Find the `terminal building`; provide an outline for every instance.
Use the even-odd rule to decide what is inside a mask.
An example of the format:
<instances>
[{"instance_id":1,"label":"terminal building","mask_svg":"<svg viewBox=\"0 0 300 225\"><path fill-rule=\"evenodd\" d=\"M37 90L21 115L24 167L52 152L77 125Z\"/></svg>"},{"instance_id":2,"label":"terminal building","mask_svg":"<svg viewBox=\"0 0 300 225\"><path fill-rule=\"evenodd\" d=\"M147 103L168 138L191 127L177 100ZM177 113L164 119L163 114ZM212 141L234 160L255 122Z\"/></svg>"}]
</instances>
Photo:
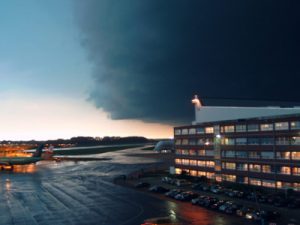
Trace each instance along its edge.
<instances>
[{"instance_id":1,"label":"terminal building","mask_svg":"<svg viewBox=\"0 0 300 225\"><path fill-rule=\"evenodd\" d=\"M300 108L260 107L219 107L203 106L196 95L192 101L195 105L195 110L196 120L189 125L174 128L175 152L175 173L179 174L185 172L192 176L205 176L210 179L220 182L225 181L281 189L291 188L300 192Z\"/></svg>"}]
</instances>

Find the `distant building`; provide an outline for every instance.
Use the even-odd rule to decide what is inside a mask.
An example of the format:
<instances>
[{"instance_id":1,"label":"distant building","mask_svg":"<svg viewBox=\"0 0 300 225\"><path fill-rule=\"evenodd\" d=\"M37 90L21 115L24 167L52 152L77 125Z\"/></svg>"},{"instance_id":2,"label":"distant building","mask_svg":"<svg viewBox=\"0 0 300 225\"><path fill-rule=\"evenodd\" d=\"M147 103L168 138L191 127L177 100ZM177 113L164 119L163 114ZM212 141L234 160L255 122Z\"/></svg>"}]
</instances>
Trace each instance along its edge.
<instances>
[{"instance_id":1,"label":"distant building","mask_svg":"<svg viewBox=\"0 0 300 225\"><path fill-rule=\"evenodd\" d=\"M175 171L178 175L184 171L193 176L205 176L216 181L221 181L236 182L246 184L280 189L285 188L292 188L300 192L300 108L260 107L206 107L194 100L196 118L192 125L183 126L174 128L175 149Z\"/></svg>"},{"instance_id":2,"label":"distant building","mask_svg":"<svg viewBox=\"0 0 300 225\"><path fill-rule=\"evenodd\" d=\"M174 152L175 150L174 140L163 140L165 141L160 141L155 145L154 150L155 151L163 153Z\"/></svg>"}]
</instances>

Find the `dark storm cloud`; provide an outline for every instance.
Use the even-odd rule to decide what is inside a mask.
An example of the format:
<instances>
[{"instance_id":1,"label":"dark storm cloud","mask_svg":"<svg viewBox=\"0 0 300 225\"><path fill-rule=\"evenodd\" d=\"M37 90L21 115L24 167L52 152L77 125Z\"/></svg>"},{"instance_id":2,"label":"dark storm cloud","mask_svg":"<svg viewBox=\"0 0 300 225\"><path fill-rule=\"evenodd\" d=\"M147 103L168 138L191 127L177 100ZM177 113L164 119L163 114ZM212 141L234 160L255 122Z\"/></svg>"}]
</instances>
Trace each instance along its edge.
<instances>
[{"instance_id":1,"label":"dark storm cloud","mask_svg":"<svg viewBox=\"0 0 300 225\"><path fill-rule=\"evenodd\" d=\"M95 69L94 74L95 86L90 96L91 100L99 107L110 113L113 119L141 119L146 121L171 122L192 121L193 109L189 101L195 92L201 96L212 97L266 99L300 101L299 83L300 61L299 5L298 1L238 1L164 0L129 0L125 1L107 0L91 0L81 1L77 0L76 5L76 19L81 31L83 45L86 49Z\"/></svg>"}]
</instances>

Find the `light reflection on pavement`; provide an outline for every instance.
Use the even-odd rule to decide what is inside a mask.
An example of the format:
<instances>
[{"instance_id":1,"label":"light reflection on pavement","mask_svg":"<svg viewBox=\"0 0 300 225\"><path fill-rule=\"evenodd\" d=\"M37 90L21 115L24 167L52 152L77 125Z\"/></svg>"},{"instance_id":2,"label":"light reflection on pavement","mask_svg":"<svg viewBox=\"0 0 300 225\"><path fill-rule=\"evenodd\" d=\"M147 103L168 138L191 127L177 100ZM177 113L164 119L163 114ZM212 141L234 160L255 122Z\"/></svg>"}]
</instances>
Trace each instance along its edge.
<instances>
[{"instance_id":1,"label":"light reflection on pavement","mask_svg":"<svg viewBox=\"0 0 300 225\"><path fill-rule=\"evenodd\" d=\"M169 201L159 199L150 195L116 185L111 182L114 177L121 174L127 174L131 172L158 164L158 160L149 158L137 157L129 157L127 154L134 152L142 152L139 150L132 149L115 152L109 152L101 154L101 157L112 158L108 161L94 161L86 162L63 161L59 162L51 161L44 161L40 162L36 165L31 165L15 167L14 171L1 171L0 176L0 225L23 225L27 224L32 225L38 224L47 225L65 225L69 224L80 225L139 225L146 218L170 215L171 214L187 220L182 225L190 224L201 225L216 224L220 225L239 224L246 224L247 221L233 217L229 217L199 208L187 203L179 204Z\"/></svg>"}]
</instances>

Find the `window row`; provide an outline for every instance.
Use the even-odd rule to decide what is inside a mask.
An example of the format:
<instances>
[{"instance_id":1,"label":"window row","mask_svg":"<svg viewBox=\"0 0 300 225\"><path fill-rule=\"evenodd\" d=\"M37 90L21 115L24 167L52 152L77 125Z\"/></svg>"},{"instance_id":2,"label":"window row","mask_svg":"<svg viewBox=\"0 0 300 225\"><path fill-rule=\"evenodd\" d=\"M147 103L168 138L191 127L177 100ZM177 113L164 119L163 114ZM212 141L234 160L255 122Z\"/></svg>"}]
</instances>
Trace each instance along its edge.
<instances>
[{"instance_id":1,"label":"window row","mask_svg":"<svg viewBox=\"0 0 300 225\"><path fill-rule=\"evenodd\" d=\"M224 145L300 145L300 136L296 136L294 137L278 137L274 138L272 137L256 138L252 137L246 138L222 138L221 140L221 144Z\"/></svg>"},{"instance_id":2,"label":"window row","mask_svg":"<svg viewBox=\"0 0 300 225\"><path fill-rule=\"evenodd\" d=\"M213 161L194 160L186 159L177 159L179 158L175 159L175 164L180 165L195 166L204 167L208 167L213 168L215 166L215 162Z\"/></svg>"},{"instance_id":3,"label":"window row","mask_svg":"<svg viewBox=\"0 0 300 225\"><path fill-rule=\"evenodd\" d=\"M221 126L220 129L221 133L245 132L254 132L263 131L284 130L296 130L300 129L300 121L293 121L289 122L277 122L273 123L253 124L245 124L231 125ZM214 133L214 127L193 127L191 128L182 128L184 129L176 128L175 131L175 135L184 135L205 134L210 134Z\"/></svg>"},{"instance_id":4,"label":"window row","mask_svg":"<svg viewBox=\"0 0 300 225\"><path fill-rule=\"evenodd\" d=\"M236 151L228 150L226 151L222 151L221 154L223 158L239 158L266 159L277 159L296 160L300 160L300 152L291 152L289 151L281 152L265 151Z\"/></svg>"},{"instance_id":5,"label":"window row","mask_svg":"<svg viewBox=\"0 0 300 225\"><path fill-rule=\"evenodd\" d=\"M177 168L175 168L175 173L178 174L182 174L183 172L188 174L192 176L200 176L198 177L204 176L208 178L209 179L210 179L214 178L215 174L214 172L210 172L202 171L192 170Z\"/></svg>"},{"instance_id":6,"label":"window row","mask_svg":"<svg viewBox=\"0 0 300 225\"><path fill-rule=\"evenodd\" d=\"M213 139L209 138L200 138L198 139L176 139L175 144L176 145L213 145Z\"/></svg>"},{"instance_id":7,"label":"window row","mask_svg":"<svg viewBox=\"0 0 300 225\"><path fill-rule=\"evenodd\" d=\"M186 135L203 134L213 134L214 132L214 127L199 127L197 128L193 128L175 129L175 135Z\"/></svg>"},{"instance_id":8,"label":"window row","mask_svg":"<svg viewBox=\"0 0 300 225\"><path fill-rule=\"evenodd\" d=\"M226 162L222 162L222 168L224 169L231 170L248 171L253 172L272 173L300 176L300 167L279 166L269 165L264 165L248 163L238 163Z\"/></svg>"},{"instance_id":9,"label":"window row","mask_svg":"<svg viewBox=\"0 0 300 225\"><path fill-rule=\"evenodd\" d=\"M198 150L192 149L189 150L185 149L176 149L176 154L178 155L182 155L199 156L214 156L214 150L206 150L202 149Z\"/></svg>"}]
</instances>

